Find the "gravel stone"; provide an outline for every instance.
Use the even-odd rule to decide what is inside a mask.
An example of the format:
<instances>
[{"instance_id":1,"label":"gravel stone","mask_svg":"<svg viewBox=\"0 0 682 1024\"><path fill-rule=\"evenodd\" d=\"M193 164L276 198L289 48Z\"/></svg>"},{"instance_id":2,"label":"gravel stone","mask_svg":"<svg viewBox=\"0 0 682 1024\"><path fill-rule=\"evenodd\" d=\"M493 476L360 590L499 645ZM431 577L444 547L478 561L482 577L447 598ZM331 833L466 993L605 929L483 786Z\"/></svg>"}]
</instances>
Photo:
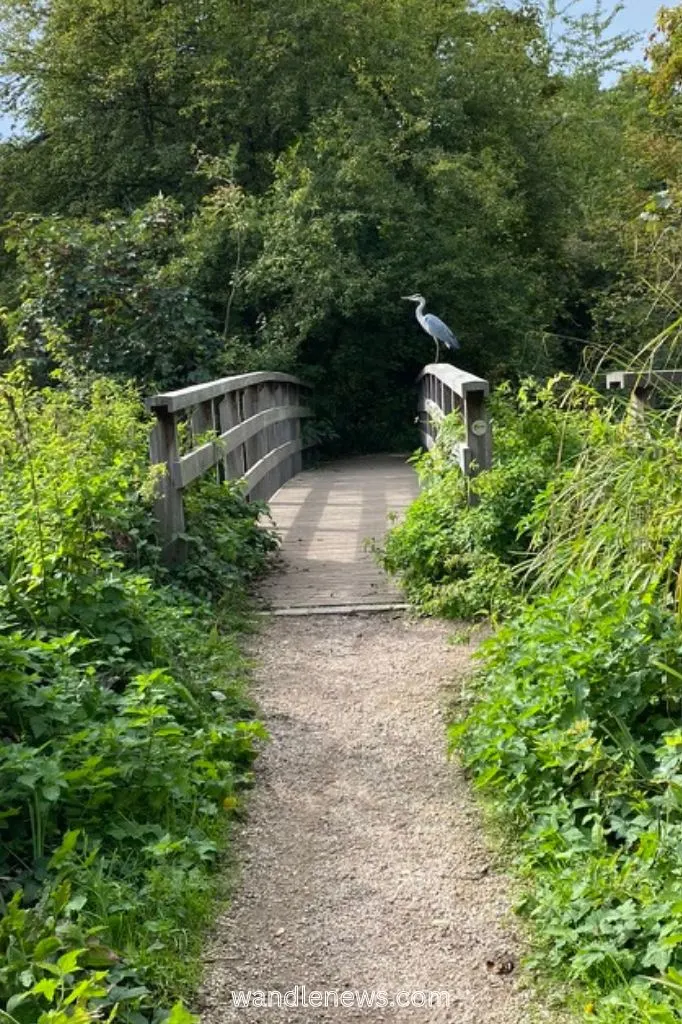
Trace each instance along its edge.
<instances>
[{"instance_id":1,"label":"gravel stone","mask_svg":"<svg viewBox=\"0 0 682 1024\"><path fill-rule=\"evenodd\" d=\"M242 873L231 904L217 922L206 952L206 974L201 994L202 1024L231 1024L236 1021L306 1024L313 1021L417 1021L438 1024L520 1024L531 1019L529 990L518 987L519 942L509 913L510 883L496 868L482 831L478 810L459 766L447 760L443 705L455 679L467 671L471 648L448 645L449 625L392 614L269 619L258 639L255 695L272 738L260 759L248 816L235 842ZM231 993L238 990L290 992L305 985L308 992L384 990L392 1000L398 992L448 992L449 1006L236 1008Z\"/></svg>"}]
</instances>

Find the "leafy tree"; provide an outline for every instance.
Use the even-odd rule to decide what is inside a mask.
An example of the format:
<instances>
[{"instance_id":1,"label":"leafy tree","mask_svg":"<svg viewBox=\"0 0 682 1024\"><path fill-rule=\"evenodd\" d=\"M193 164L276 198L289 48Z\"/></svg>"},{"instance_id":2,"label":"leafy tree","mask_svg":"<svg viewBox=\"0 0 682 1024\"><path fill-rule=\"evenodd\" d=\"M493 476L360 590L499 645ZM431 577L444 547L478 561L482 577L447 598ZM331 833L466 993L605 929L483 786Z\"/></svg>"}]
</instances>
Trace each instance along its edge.
<instances>
[{"instance_id":1,"label":"leafy tree","mask_svg":"<svg viewBox=\"0 0 682 1024\"><path fill-rule=\"evenodd\" d=\"M205 144L212 131L210 124L218 81L220 59L216 52L220 16L225 5L216 0L172 0L168 4L154 0L78 0L60 0L46 5L37 0L27 3L4 0L0 7L2 62L6 101L24 120L28 139L5 147L5 172L9 203L15 208L81 211L134 204L160 188L176 191L186 186L185 178L191 167L191 147L194 142ZM28 189L15 178L20 169L29 171Z\"/></svg>"},{"instance_id":2,"label":"leafy tree","mask_svg":"<svg viewBox=\"0 0 682 1024\"><path fill-rule=\"evenodd\" d=\"M462 337L464 366L489 375L546 371L561 360L574 369L581 345L564 345L563 335L582 337L591 329L592 289L603 284L601 237L594 228L611 202L624 166L622 136L627 94L601 91L598 79L619 44L605 41L609 18L600 14L587 26L575 20L563 52L548 39L545 11L537 5L474 7L466 0L378 0L296 0L289 5L221 0L157 3L152 0L58 0L47 7L37 0L0 0L4 36L0 58L7 96L23 114L30 136L0 146L0 177L10 209L69 216L67 221L30 227L31 238L57 234L78 216L79 250L104 253L105 224L121 233L114 247L122 261L151 196L161 189L184 207L187 219L172 257L161 253L156 269L149 251L136 273L82 264L89 296L71 288L76 264L49 248L50 274L45 274L34 243L10 236L20 258L22 316L70 335L70 345L99 370L183 384L183 375L264 366L298 369L310 378L345 447L411 446L411 382L431 350L398 297L418 287ZM155 297L150 308L140 290L131 296L126 282L146 281ZM155 362L154 342L169 337L168 357ZM14 307L10 274L2 297ZM101 214L114 206L126 210L124 217Z\"/></svg>"},{"instance_id":3,"label":"leafy tree","mask_svg":"<svg viewBox=\"0 0 682 1024\"><path fill-rule=\"evenodd\" d=\"M625 79L621 90L630 99L623 119L627 162L626 172L620 175L620 189L610 210L602 217L600 246L611 278L598 299L596 310L601 348L609 347L616 361L623 366L638 355L648 363L653 360L659 365L680 362L680 273L682 258L679 233L682 220L682 179L679 171L682 154L682 107L679 94L679 71L674 70L682 60L682 35L678 10L661 9L658 21L658 33L652 37L649 53L651 68L634 72Z\"/></svg>"},{"instance_id":4,"label":"leafy tree","mask_svg":"<svg viewBox=\"0 0 682 1024\"><path fill-rule=\"evenodd\" d=\"M23 274L20 306L6 319L14 352L32 360L40 373L57 364L79 372L94 371L120 377L134 376L140 383L164 385L209 375L215 367L219 340L211 328L208 314L192 291L185 264L177 261L182 253L183 219L181 207L160 197L126 218L112 214L95 222L56 217L18 221L11 227L7 245L14 249Z\"/></svg>"},{"instance_id":5,"label":"leafy tree","mask_svg":"<svg viewBox=\"0 0 682 1024\"><path fill-rule=\"evenodd\" d=\"M431 357L430 341L420 334L399 295L420 288L462 337L464 366L500 376L516 367L546 367L538 326L553 322L561 296L558 280L570 258L565 251L567 184L554 125L557 111L547 99L548 67L536 57L543 40L538 19L497 8L483 17L440 5L420 5L413 21L391 27L394 50L402 55L390 77L364 67L353 92L315 123L276 163L274 184L260 203L262 248L242 275L238 298L243 309L259 309L259 359L268 363L295 359L315 384L324 410L341 429L343 445L384 445L400 437L410 443L401 427L410 420L411 383L419 367Z\"/></svg>"}]
</instances>

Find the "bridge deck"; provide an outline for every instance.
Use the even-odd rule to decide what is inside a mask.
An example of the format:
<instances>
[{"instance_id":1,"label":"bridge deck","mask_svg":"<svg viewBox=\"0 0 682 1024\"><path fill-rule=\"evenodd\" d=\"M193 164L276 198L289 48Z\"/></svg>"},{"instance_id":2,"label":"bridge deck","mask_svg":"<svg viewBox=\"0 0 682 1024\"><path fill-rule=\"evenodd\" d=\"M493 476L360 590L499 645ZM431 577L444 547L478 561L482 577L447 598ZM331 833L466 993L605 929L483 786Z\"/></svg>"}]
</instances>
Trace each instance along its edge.
<instances>
[{"instance_id":1,"label":"bridge deck","mask_svg":"<svg viewBox=\"0 0 682 1024\"><path fill-rule=\"evenodd\" d=\"M387 530L389 515L402 513L418 493L417 476L402 456L364 456L331 463L319 469L301 473L280 489L270 501L272 514L282 539L283 570L266 579L261 591L265 604L274 610L295 613L308 609L315 611L390 605L402 601L399 592L376 564L366 545L368 539L382 540Z\"/></svg>"}]
</instances>

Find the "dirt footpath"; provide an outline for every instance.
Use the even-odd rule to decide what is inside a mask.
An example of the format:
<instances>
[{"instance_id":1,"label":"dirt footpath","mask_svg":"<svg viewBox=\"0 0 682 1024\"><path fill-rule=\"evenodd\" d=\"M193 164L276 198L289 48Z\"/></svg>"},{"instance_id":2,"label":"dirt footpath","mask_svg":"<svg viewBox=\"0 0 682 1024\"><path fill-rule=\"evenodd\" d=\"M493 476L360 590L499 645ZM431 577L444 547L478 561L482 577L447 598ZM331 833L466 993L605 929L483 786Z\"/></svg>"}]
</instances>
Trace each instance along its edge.
<instances>
[{"instance_id":1,"label":"dirt footpath","mask_svg":"<svg viewBox=\"0 0 682 1024\"><path fill-rule=\"evenodd\" d=\"M443 708L453 679L467 669L468 649L447 644L448 624L378 614L271 619L257 640L259 662L255 694L273 738L260 761L248 819L236 846L242 874L231 907L219 920L206 955L206 978L201 996L202 1024L230 1024L237 1020L294 1024L357 1020L516 1024L529 1020L526 994L516 988L518 950L509 929L509 882L497 872L481 831L480 817L460 770L446 759ZM267 992L272 1006L236 1007L232 993L250 991L257 1004Z\"/></svg>"}]
</instances>

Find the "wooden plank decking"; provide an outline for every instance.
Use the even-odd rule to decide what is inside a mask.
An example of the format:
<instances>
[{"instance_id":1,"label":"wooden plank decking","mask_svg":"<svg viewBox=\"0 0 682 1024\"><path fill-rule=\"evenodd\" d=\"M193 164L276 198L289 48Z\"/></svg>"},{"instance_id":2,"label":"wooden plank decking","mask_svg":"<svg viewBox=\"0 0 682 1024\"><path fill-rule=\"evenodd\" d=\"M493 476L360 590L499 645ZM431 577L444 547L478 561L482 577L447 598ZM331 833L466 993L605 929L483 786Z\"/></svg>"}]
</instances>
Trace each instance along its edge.
<instances>
[{"instance_id":1,"label":"wooden plank decking","mask_svg":"<svg viewBox=\"0 0 682 1024\"><path fill-rule=\"evenodd\" d=\"M356 458L330 463L319 469L301 473L280 489L270 501L271 512L282 539L282 570L275 573L264 582L261 593L265 606L280 612L332 611L348 608L374 608L399 603L402 599L397 589L376 564L365 543L369 539L381 540L385 534L391 513L400 514L418 494L417 476L402 456L385 455Z\"/></svg>"}]
</instances>

